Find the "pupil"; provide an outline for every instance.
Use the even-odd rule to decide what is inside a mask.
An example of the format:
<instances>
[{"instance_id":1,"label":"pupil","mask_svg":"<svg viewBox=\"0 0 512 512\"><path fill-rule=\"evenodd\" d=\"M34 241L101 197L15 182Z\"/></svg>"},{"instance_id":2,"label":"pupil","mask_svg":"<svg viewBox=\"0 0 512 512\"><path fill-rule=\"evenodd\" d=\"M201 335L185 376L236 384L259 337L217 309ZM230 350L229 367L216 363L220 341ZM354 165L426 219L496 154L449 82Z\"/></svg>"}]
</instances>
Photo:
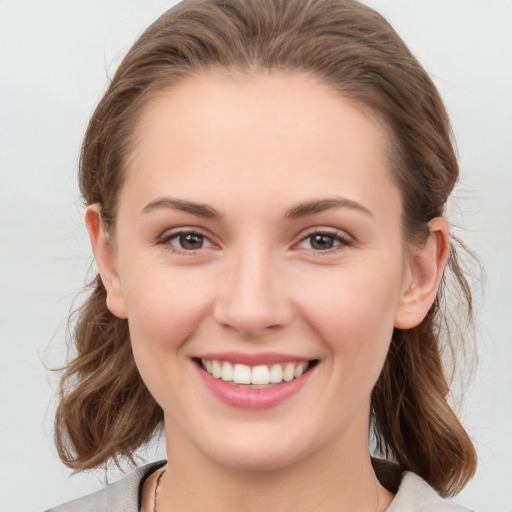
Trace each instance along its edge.
<instances>
[{"instance_id":1,"label":"pupil","mask_svg":"<svg viewBox=\"0 0 512 512\"><path fill-rule=\"evenodd\" d=\"M201 235L191 234L185 234L180 236L179 241L182 248L187 249L200 249L203 243L203 238Z\"/></svg>"},{"instance_id":2,"label":"pupil","mask_svg":"<svg viewBox=\"0 0 512 512\"><path fill-rule=\"evenodd\" d=\"M332 248L334 241L332 236L323 234L318 234L311 237L311 246L315 249L324 250Z\"/></svg>"}]
</instances>

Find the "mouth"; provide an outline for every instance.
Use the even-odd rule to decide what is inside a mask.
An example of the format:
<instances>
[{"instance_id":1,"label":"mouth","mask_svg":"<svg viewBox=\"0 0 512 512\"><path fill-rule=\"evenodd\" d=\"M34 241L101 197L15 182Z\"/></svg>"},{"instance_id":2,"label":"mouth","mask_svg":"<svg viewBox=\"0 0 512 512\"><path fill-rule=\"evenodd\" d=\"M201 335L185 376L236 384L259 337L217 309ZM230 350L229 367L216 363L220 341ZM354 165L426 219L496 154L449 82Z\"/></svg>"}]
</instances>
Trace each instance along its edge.
<instances>
[{"instance_id":1,"label":"mouth","mask_svg":"<svg viewBox=\"0 0 512 512\"><path fill-rule=\"evenodd\" d=\"M255 389L263 389L291 382L301 377L310 371L318 364L318 359L303 361L292 361L269 364L250 365L217 359L193 358L193 361L205 372L214 378L236 387Z\"/></svg>"}]
</instances>

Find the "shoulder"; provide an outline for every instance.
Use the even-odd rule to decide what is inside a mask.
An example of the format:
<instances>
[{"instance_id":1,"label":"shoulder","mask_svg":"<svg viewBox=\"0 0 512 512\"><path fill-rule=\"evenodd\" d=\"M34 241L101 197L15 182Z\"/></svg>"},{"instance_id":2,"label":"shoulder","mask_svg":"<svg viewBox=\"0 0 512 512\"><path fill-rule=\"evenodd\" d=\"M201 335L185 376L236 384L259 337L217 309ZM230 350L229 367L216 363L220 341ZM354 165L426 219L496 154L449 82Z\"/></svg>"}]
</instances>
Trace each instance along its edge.
<instances>
[{"instance_id":1,"label":"shoulder","mask_svg":"<svg viewBox=\"0 0 512 512\"><path fill-rule=\"evenodd\" d=\"M392 503L386 512L408 512L412 511L417 512L474 512L467 508L457 504L450 500L441 498L422 478L411 472L405 472L403 476L396 495Z\"/></svg>"},{"instance_id":2,"label":"shoulder","mask_svg":"<svg viewBox=\"0 0 512 512\"><path fill-rule=\"evenodd\" d=\"M139 508L139 502L140 488L146 477L163 465L166 461L161 461L139 467L122 479L109 485L97 492L50 509L45 512L138 512Z\"/></svg>"}]
</instances>

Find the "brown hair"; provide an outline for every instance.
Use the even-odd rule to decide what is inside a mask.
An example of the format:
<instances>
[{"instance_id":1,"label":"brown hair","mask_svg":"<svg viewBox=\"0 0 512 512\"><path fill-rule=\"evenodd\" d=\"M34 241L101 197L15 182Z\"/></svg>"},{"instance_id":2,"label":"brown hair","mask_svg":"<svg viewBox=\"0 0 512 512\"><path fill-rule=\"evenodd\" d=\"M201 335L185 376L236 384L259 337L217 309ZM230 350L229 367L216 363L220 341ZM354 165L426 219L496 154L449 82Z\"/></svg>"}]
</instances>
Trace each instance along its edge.
<instances>
[{"instance_id":1,"label":"brown hair","mask_svg":"<svg viewBox=\"0 0 512 512\"><path fill-rule=\"evenodd\" d=\"M118 194L141 108L158 92L207 69L218 68L242 72L275 71L304 72L317 77L378 116L389 129L393 150L393 177L402 194L404 231L408 239L421 244L429 232L428 221L443 214L446 202L458 178L458 166L451 140L450 122L435 85L387 21L371 9L353 0L187 0L166 12L144 32L125 57L93 115L83 142L80 164L80 187L86 204L99 203L105 228L113 233ZM455 350L457 342L443 309L443 286L435 303L419 327L403 331L395 329L386 363L372 394L372 428L380 451L404 469L414 471L445 495L458 492L474 474L477 457L470 439L446 400L449 390L441 358L443 344ZM62 376L56 422L57 449L64 463L78 470L94 468L117 456L131 456L140 445L149 440L164 416L138 374L131 351L127 321L113 316L106 307L106 292L99 277L95 278L90 297L77 312L74 336L77 353ZM457 258L456 247L452 242L447 270L459 286L461 302L466 305L467 319L472 318L471 293Z\"/></svg>"}]
</instances>

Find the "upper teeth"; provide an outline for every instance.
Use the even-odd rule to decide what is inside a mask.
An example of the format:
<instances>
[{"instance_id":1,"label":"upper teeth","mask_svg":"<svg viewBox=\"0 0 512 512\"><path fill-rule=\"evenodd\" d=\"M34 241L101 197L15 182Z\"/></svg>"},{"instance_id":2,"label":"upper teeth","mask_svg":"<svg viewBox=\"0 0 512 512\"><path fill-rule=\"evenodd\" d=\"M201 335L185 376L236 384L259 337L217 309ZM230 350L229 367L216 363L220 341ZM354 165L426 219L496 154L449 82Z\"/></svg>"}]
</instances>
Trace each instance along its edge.
<instances>
[{"instance_id":1,"label":"upper teeth","mask_svg":"<svg viewBox=\"0 0 512 512\"><path fill-rule=\"evenodd\" d=\"M227 361L209 360L201 359L203 367L209 374L216 378L229 382L233 382L239 384L248 384L263 385L273 383L281 383L283 380L287 382L299 377L304 373L310 362L304 362L296 363L290 362L285 364L261 365L251 367L243 364L233 364Z\"/></svg>"}]
</instances>

